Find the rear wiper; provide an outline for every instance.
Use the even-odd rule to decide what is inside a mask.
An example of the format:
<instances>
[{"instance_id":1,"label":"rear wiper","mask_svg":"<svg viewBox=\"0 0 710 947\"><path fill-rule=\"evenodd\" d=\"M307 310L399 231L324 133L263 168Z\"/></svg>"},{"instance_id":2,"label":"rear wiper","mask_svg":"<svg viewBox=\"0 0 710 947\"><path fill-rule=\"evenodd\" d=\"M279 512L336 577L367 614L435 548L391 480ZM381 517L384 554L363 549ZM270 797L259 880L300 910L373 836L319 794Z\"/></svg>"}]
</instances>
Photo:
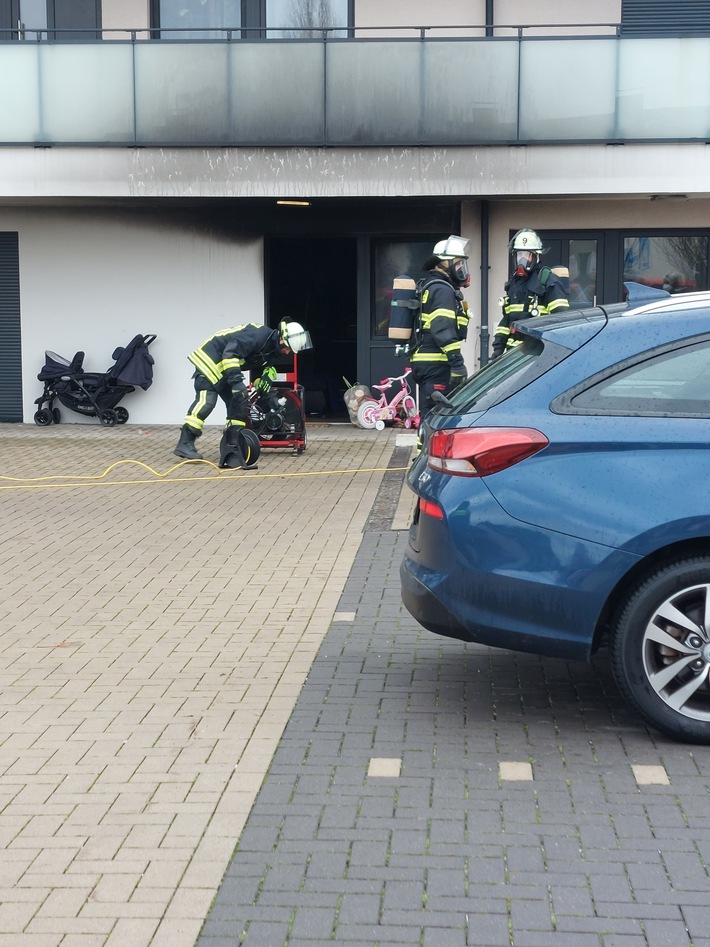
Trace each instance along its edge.
<instances>
[{"instance_id":1,"label":"rear wiper","mask_svg":"<svg viewBox=\"0 0 710 947\"><path fill-rule=\"evenodd\" d=\"M441 404L448 408L452 408L454 407L452 403L442 392L436 390L432 392L431 397L434 402Z\"/></svg>"}]
</instances>

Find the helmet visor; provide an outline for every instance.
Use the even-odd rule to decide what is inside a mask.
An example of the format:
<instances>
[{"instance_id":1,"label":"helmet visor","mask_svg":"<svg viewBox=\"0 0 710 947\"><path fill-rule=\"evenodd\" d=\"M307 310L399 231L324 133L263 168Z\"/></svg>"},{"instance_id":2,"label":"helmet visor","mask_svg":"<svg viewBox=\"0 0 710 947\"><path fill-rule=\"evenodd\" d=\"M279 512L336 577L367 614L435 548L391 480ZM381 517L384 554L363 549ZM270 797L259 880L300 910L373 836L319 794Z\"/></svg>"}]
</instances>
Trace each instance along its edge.
<instances>
[{"instance_id":1,"label":"helmet visor","mask_svg":"<svg viewBox=\"0 0 710 947\"><path fill-rule=\"evenodd\" d=\"M466 258L457 258L451 261L450 271L455 280L460 284L464 284L469 278L469 273L468 262Z\"/></svg>"},{"instance_id":2,"label":"helmet visor","mask_svg":"<svg viewBox=\"0 0 710 947\"><path fill-rule=\"evenodd\" d=\"M287 332L286 336L283 341L290 348L292 352L297 353L313 348L311 337L309 332L303 329L293 332Z\"/></svg>"}]
</instances>

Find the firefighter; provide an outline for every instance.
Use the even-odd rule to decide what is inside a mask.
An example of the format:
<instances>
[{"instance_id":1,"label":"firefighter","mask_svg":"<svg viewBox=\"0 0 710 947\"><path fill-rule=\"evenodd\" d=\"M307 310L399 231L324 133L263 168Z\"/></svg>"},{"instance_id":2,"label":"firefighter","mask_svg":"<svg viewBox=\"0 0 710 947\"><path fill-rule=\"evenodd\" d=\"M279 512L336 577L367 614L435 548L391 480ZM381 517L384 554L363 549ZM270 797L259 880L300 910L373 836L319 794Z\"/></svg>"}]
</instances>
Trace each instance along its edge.
<instances>
[{"instance_id":1,"label":"firefighter","mask_svg":"<svg viewBox=\"0 0 710 947\"><path fill-rule=\"evenodd\" d=\"M531 317L559 313L569 308L569 289L554 271L541 265L540 258L546 251L539 236L533 229L523 228L514 235L508 246L515 263L514 273L505 285L505 294L500 300L503 316L494 334L492 349L494 358L500 356L505 350L519 344L521 340L515 338L515 331L511 324Z\"/></svg>"},{"instance_id":2,"label":"firefighter","mask_svg":"<svg viewBox=\"0 0 710 947\"><path fill-rule=\"evenodd\" d=\"M421 311L420 322L411 356L412 373L419 389L419 412L423 418L435 404L432 395L436 391L446 394L467 380L467 371L461 351L461 346L467 335L469 317L467 304L463 300L462 289L470 284L467 250L468 240L460 236L452 235L434 245L432 256L424 264L425 275L421 282Z\"/></svg>"},{"instance_id":3,"label":"firefighter","mask_svg":"<svg viewBox=\"0 0 710 947\"><path fill-rule=\"evenodd\" d=\"M221 330L203 342L187 359L195 366L194 379L195 398L188 410L174 454L185 459L203 459L195 446L195 440L201 435L205 421L215 407L218 396L224 401L227 410L226 435L232 427L246 428L249 417L249 400L243 372L249 370L255 389L267 392L276 376L275 360L313 347L309 333L297 322L284 318L276 329L251 323Z\"/></svg>"}]
</instances>

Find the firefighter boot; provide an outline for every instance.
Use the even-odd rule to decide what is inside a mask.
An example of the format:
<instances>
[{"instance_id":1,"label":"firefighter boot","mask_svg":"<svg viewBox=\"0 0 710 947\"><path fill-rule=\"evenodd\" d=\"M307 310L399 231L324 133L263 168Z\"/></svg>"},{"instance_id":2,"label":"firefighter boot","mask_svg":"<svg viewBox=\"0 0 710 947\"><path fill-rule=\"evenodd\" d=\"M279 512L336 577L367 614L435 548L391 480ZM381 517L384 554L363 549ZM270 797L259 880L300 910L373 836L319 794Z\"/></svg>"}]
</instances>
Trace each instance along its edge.
<instances>
[{"instance_id":1,"label":"firefighter boot","mask_svg":"<svg viewBox=\"0 0 710 947\"><path fill-rule=\"evenodd\" d=\"M180 439L173 453L178 456L188 460L197 459L202 459L203 455L198 452L195 447L195 440L202 434L186 425L181 428Z\"/></svg>"}]
</instances>

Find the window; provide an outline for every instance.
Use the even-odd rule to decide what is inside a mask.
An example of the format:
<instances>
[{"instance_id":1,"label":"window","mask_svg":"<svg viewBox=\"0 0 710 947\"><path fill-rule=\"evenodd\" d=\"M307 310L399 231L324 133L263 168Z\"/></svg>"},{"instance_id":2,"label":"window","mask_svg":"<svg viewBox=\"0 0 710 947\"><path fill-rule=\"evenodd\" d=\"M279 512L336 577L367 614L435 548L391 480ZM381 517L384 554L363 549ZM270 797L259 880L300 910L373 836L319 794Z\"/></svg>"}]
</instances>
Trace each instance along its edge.
<instances>
[{"instance_id":1,"label":"window","mask_svg":"<svg viewBox=\"0 0 710 947\"><path fill-rule=\"evenodd\" d=\"M17 39L31 41L42 39L75 40L100 38L101 18L101 0L6 0L5 4L0 4L0 39Z\"/></svg>"},{"instance_id":2,"label":"window","mask_svg":"<svg viewBox=\"0 0 710 947\"><path fill-rule=\"evenodd\" d=\"M678 235L674 236L625 236L623 248L623 263L624 281L633 281L665 289L671 293L684 292L708 288L708 236Z\"/></svg>"},{"instance_id":3,"label":"window","mask_svg":"<svg viewBox=\"0 0 710 947\"><path fill-rule=\"evenodd\" d=\"M348 0L266 0L266 25L269 38L281 37L290 38L305 38L311 36L321 37L323 28L334 31L328 35L347 36L348 18Z\"/></svg>"},{"instance_id":4,"label":"window","mask_svg":"<svg viewBox=\"0 0 710 947\"><path fill-rule=\"evenodd\" d=\"M645 360L602 380L573 398L570 405L577 410L583 409L596 414L648 416L710 417L710 340L699 343L686 345Z\"/></svg>"},{"instance_id":5,"label":"window","mask_svg":"<svg viewBox=\"0 0 710 947\"><path fill-rule=\"evenodd\" d=\"M239 29L241 25L241 0L160 0L157 25L160 29L161 39L202 40L219 38L226 39L226 30Z\"/></svg>"},{"instance_id":6,"label":"window","mask_svg":"<svg viewBox=\"0 0 710 947\"><path fill-rule=\"evenodd\" d=\"M372 269L374 280L374 296L372 308L373 318L372 335L376 338L387 338L389 324L393 281L397 276L408 275L416 281L423 275L423 265L431 255L432 247L438 238L431 237L422 239L376 243L373 248L374 258Z\"/></svg>"},{"instance_id":7,"label":"window","mask_svg":"<svg viewBox=\"0 0 710 947\"><path fill-rule=\"evenodd\" d=\"M201 40L226 37L226 30L236 30L236 36L256 37L261 34L271 39L321 37L324 29L330 30L329 36L347 36L352 22L352 0L151 0L151 24L163 39Z\"/></svg>"}]
</instances>

